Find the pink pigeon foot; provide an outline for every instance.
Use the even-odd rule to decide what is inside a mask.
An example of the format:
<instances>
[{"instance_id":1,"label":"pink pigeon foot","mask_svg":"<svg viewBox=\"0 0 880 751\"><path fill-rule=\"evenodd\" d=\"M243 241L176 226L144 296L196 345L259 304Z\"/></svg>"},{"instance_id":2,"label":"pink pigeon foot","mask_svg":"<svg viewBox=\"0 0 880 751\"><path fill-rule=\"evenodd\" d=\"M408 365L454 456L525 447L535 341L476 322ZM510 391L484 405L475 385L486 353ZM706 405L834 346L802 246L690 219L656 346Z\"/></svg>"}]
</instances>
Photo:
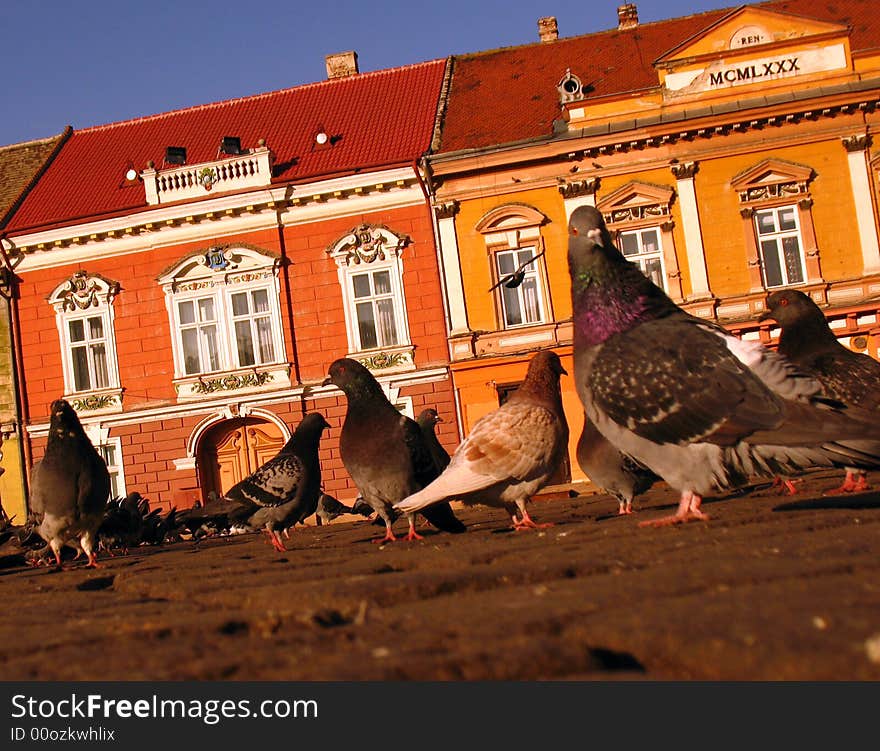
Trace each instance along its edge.
<instances>
[{"instance_id":1,"label":"pink pigeon foot","mask_svg":"<svg viewBox=\"0 0 880 751\"><path fill-rule=\"evenodd\" d=\"M275 550L279 552L287 552L278 533L265 527L264 531L267 535L268 539L267 542L272 545Z\"/></svg>"},{"instance_id":2,"label":"pink pigeon foot","mask_svg":"<svg viewBox=\"0 0 880 751\"><path fill-rule=\"evenodd\" d=\"M655 527L668 526L696 520L705 521L709 519L709 516L702 512L699 508L703 498L699 495L690 491L683 491L678 509L674 515L663 517L657 519L644 521L639 523L638 527Z\"/></svg>"},{"instance_id":3,"label":"pink pigeon foot","mask_svg":"<svg viewBox=\"0 0 880 751\"><path fill-rule=\"evenodd\" d=\"M391 526L386 524L386 535L382 538L376 538L371 541L376 544L381 544L387 542L392 542L397 541L398 538L394 535Z\"/></svg>"},{"instance_id":4,"label":"pink pigeon foot","mask_svg":"<svg viewBox=\"0 0 880 751\"><path fill-rule=\"evenodd\" d=\"M794 495L798 492L792 480L778 476L776 475L771 486L773 488L779 488L780 495Z\"/></svg>"},{"instance_id":5,"label":"pink pigeon foot","mask_svg":"<svg viewBox=\"0 0 880 751\"><path fill-rule=\"evenodd\" d=\"M540 529L554 526L554 523L545 523L539 524L533 521L524 507L521 511L522 519L518 519L516 515L512 515L513 526L515 531L520 531L528 529Z\"/></svg>"},{"instance_id":6,"label":"pink pigeon foot","mask_svg":"<svg viewBox=\"0 0 880 751\"><path fill-rule=\"evenodd\" d=\"M826 491L823 495L828 496L840 495L846 493L860 492L871 489L867 482L865 474L861 472L855 473L848 469L843 484L837 488Z\"/></svg>"}]
</instances>

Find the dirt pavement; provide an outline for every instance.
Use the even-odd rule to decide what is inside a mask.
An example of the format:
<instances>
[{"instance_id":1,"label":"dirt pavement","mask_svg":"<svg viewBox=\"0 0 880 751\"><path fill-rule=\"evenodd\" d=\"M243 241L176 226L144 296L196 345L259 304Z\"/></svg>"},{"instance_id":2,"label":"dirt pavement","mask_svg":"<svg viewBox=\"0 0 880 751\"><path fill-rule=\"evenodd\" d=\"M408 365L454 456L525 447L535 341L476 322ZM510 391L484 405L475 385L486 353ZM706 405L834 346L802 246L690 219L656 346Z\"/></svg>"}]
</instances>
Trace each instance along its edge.
<instances>
[{"instance_id":1,"label":"dirt pavement","mask_svg":"<svg viewBox=\"0 0 880 751\"><path fill-rule=\"evenodd\" d=\"M512 532L505 513L480 507L459 511L469 531L457 536L424 530L424 542L371 545L382 530L366 521L335 522L329 526L299 528L287 543L287 554L276 553L256 534L140 548L123 556L102 558L101 570L85 570L79 560L64 572L16 567L0 570L4 609L0 632L0 672L5 680L479 680L483 679L666 680L880 680L880 493L822 498L821 491L838 485L840 472L819 472L802 480L797 497L781 497L766 487L704 502L711 521L658 529L637 527L638 522L674 508L676 497L662 484L637 501L637 516L615 517L616 503L606 495L560 496L532 504L535 519L556 524L538 532Z\"/></svg>"}]
</instances>

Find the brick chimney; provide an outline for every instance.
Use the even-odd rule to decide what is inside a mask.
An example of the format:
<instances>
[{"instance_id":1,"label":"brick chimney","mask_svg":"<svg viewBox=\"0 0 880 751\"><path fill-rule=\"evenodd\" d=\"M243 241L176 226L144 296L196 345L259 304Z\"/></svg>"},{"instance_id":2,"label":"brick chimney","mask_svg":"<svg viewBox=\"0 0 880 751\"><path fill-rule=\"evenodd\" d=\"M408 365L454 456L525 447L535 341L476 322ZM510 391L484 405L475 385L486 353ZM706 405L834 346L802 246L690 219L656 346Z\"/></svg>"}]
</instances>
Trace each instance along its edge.
<instances>
[{"instance_id":1,"label":"brick chimney","mask_svg":"<svg viewBox=\"0 0 880 751\"><path fill-rule=\"evenodd\" d=\"M537 24L538 24L539 38L542 43L556 41L558 38L558 32L557 19L552 16L539 18Z\"/></svg>"},{"instance_id":2,"label":"brick chimney","mask_svg":"<svg viewBox=\"0 0 880 751\"><path fill-rule=\"evenodd\" d=\"M633 3L628 3L617 7L618 19L619 20L618 29L623 30L634 28L639 25L637 6Z\"/></svg>"},{"instance_id":3,"label":"brick chimney","mask_svg":"<svg viewBox=\"0 0 880 751\"><path fill-rule=\"evenodd\" d=\"M328 79L340 78L358 74L359 72L357 60L357 53L353 51L346 51L325 56L326 69Z\"/></svg>"}]
</instances>

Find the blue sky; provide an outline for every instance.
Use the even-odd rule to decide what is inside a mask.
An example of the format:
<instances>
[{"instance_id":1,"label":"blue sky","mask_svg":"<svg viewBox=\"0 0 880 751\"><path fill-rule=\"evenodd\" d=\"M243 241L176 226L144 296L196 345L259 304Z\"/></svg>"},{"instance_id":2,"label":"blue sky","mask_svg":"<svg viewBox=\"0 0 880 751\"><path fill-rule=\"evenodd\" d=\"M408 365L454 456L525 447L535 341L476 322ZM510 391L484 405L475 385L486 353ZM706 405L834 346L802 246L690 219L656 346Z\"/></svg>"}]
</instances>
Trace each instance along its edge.
<instances>
[{"instance_id":1,"label":"blue sky","mask_svg":"<svg viewBox=\"0 0 880 751\"><path fill-rule=\"evenodd\" d=\"M0 146L58 134L69 124L76 129L323 80L326 76L324 56L336 52L355 49L361 72L409 64L456 54L536 42L538 17L556 16L561 36L574 36L617 26L617 0L438 0L319 0L316 4L293 0L282 2L240 2L193 0L1 0L0 11L3 32L0 44L0 94ZM738 5L732 0L636 0L641 23Z\"/></svg>"}]
</instances>

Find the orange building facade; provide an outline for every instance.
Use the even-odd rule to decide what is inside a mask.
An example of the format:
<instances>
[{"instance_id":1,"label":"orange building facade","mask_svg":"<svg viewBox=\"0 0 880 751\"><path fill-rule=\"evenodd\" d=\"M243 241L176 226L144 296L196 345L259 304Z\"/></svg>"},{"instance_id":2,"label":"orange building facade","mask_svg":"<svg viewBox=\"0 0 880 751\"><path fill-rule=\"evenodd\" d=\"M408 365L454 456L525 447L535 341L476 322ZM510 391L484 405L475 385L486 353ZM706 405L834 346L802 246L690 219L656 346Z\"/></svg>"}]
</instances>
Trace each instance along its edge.
<instances>
[{"instance_id":1,"label":"orange building facade","mask_svg":"<svg viewBox=\"0 0 880 751\"><path fill-rule=\"evenodd\" d=\"M600 209L623 252L690 313L721 323L742 336L772 344L778 333L771 322L757 323L769 291L788 286L804 289L820 304L845 345L877 357L879 338L880 251L878 247L877 192L879 161L873 141L880 90L880 29L867 2L847 2L832 10L824 3L805 1L768 3L639 25L636 5L620 6L617 29L581 37L559 38L554 19L540 19L541 43L455 58L442 133L429 159L432 194L449 299L451 364L464 432L520 379L534 349L554 348L570 371L572 335L566 225L573 208L588 203ZM574 458L583 416L571 379L563 377L564 404L571 429L570 478L585 479Z\"/></svg>"}]
</instances>

